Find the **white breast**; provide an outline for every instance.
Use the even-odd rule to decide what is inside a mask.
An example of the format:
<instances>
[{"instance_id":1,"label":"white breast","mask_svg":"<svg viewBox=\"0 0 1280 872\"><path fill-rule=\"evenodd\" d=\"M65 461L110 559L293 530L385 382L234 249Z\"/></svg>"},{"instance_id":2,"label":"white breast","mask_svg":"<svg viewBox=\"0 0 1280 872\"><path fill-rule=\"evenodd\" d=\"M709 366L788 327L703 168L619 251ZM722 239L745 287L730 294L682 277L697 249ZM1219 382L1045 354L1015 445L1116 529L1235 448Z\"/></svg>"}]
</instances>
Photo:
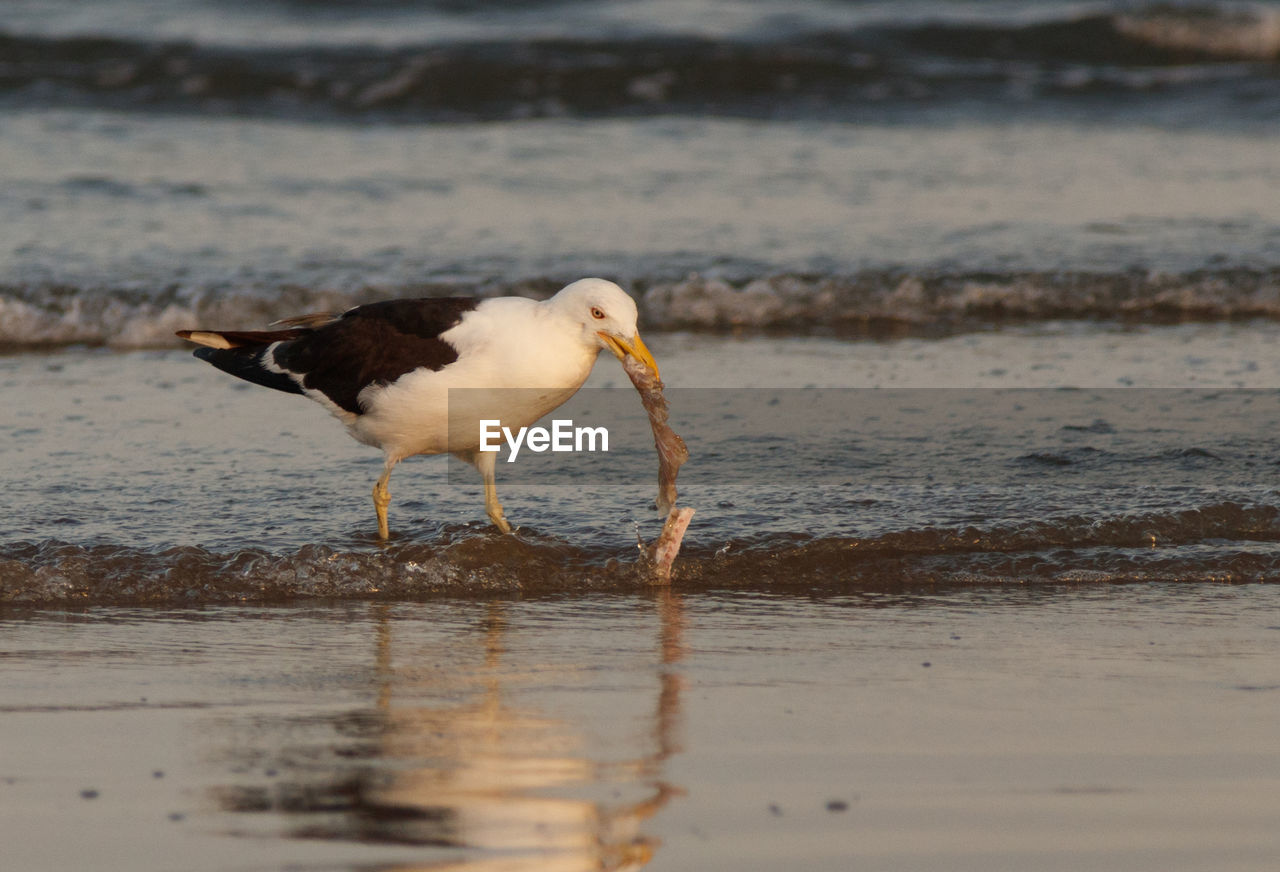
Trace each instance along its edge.
<instances>
[{"instance_id":1,"label":"white breast","mask_svg":"<svg viewBox=\"0 0 1280 872\"><path fill-rule=\"evenodd\" d=\"M536 302L517 298L502 298L486 301L465 316L460 324L440 336L458 349L458 360L438 371L422 368L406 374L389 385L365 388L359 399L367 411L348 424L351 434L360 441L383 448L388 456L398 459L416 454L432 454L475 450L479 443L480 419L495 419L514 429L531 424L566 401L579 389L589 374L600 349L582 343L580 326L557 319Z\"/></svg>"}]
</instances>

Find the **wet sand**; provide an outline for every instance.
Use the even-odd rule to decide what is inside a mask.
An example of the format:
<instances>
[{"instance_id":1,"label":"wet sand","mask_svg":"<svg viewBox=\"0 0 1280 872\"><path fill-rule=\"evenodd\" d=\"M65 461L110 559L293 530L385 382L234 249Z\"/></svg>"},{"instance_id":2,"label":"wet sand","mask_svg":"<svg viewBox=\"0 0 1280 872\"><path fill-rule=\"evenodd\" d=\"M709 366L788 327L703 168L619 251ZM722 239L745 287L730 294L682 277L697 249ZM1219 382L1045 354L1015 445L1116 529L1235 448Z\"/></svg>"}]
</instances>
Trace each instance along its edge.
<instances>
[{"instance_id":1,"label":"wet sand","mask_svg":"<svg viewBox=\"0 0 1280 872\"><path fill-rule=\"evenodd\" d=\"M290 869L307 870L852 869L1265 870L1280 857L1280 733L1279 587L1151 585L937 589L904 582L901 593L812 599L800 596L600 595L527 600L142 610L8 612L0 622L0 808L7 868L30 870Z\"/></svg>"}]
</instances>

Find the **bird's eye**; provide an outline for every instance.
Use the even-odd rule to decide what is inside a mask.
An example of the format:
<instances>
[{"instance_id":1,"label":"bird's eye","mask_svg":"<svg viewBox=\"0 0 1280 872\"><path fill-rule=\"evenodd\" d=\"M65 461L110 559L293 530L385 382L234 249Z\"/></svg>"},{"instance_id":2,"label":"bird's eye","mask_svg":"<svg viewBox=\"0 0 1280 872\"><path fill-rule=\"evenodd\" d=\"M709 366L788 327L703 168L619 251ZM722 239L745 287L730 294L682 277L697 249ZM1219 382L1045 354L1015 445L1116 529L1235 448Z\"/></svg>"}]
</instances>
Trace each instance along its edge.
<instances>
[{"instance_id":1,"label":"bird's eye","mask_svg":"<svg viewBox=\"0 0 1280 872\"><path fill-rule=\"evenodd\" d=\"M592 307L591 314L595 319L600 320L604 319L606 316L604 312L600 308L596 307Z\"/></svg>"}]
</instances>

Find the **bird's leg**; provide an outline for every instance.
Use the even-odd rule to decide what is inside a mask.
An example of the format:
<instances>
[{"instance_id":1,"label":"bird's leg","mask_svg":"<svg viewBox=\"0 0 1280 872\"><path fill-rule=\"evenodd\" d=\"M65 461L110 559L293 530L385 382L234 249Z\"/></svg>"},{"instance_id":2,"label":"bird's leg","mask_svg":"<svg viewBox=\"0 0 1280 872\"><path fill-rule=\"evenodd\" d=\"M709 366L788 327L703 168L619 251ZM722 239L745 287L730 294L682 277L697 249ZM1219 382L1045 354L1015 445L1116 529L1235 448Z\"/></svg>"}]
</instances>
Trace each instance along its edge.
<instances>
[{"instance_id":1,"label":"bird's leg","mask_svg":"<svg viewBox=\"0 0 1280 872\"><path fill-rule=\"evenodd\" d=\"M372 495L377 516L379 532L379 537L384 540L389 538L389 529L387 511L390 501L390 494L388 486L389 477L395 464L389 460L386 464L383 474L374 485Z\"/></svg>"},{"instance_id":2,"label":"bird's leg","mask_svg":"<svg viewBox=\"0 0 1280 872\"><path fill-rule=\"evenodd\" d=\"M504 534L509 534L513 531L505 517L503 508L497 496L495 471L497 454L493 452L476 452L473 456L473 462L481 474L484 482L486 513L495 526Z\"/></svg>"}]
</instances>

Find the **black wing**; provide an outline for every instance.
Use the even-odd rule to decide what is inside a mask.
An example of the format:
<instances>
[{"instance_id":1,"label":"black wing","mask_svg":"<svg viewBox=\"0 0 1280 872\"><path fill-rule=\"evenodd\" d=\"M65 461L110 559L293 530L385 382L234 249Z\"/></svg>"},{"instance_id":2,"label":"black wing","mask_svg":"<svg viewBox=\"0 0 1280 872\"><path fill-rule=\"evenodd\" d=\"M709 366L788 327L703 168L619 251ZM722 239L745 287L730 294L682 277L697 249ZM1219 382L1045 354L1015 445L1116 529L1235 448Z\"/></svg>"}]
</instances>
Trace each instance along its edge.
<instances>
[{"instance_id":1,"label":"black wing","mask_svg":"<svg viewBox=\"0 0 1280 872\"><path fill-rule=\"evenodd\" d=\"M479 301L461 296L378 302L353 308L338 319L314 328L295 328L275 332L219 334L237 347L195 349L196 356L237 377L283 391L302 393L304 388L321 392L340 408L358 415L363 412L357 399L360 392L371 384L386 384L411 371L423 367L438 371L458 359L457 350L439 336L459 323L464 315L475 308Z\"/></svg>"}]
</instances>

